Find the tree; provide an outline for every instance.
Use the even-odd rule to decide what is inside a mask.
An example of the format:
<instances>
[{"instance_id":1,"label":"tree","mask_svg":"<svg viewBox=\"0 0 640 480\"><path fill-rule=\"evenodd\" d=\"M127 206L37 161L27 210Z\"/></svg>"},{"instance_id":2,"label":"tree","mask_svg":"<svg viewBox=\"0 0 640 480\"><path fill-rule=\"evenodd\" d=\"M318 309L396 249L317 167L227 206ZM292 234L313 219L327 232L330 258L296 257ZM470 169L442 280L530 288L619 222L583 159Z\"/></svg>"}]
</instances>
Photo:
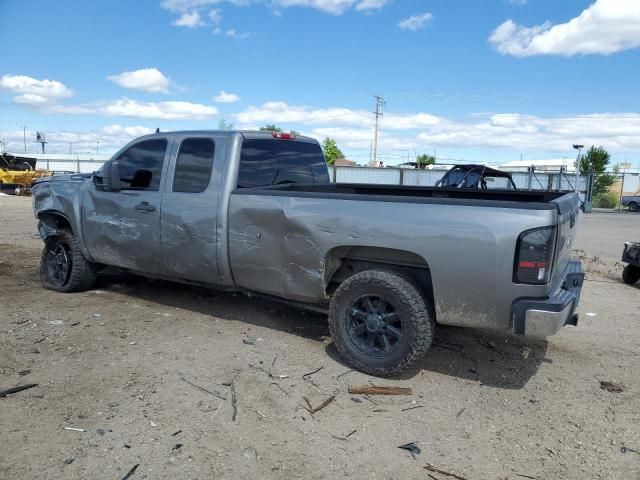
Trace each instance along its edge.
<instances>
[{"instance_id":1,"label":"tree","mask_svg":"<svg viewBox=\"0 0 640 480\"><path fill-rule=\"evenodd\" d=\"M606 169L609 164L611 156L602 146L598 147L592 146L587 153L581 156L580 161L580 173L587 173L593 172L595 175L593 191L594 196L599 196L606 192L615 182L616 176L606 173Z\"/></svg>"},{"instance_id":2,"label":"tree","mask_svg":"<svg viewBox=\"0 0 640 480\"><path fill-rule=\"evenodd\" d=\"M226 122L226 120L222 119L219 121L218 128L220 130L233 130L234 126L234 125L235 124Z\"/></svg>"},{"instance_id":3,"label":"tree","mask_svg":"<svg viewBox=\"0 0 640 480\"><path fill-rule=\"evenodd\" d=\"M344 155L340 149L337 145L337 143L334 139L327 137L323 142L322 147L324 154L326 160L329 165L333 165L337 159L344 158Z\"/></svg>"},{"instance_id":4,"label":"tree","mask_svg":"<svg viewBox=\"0 0 640 480\"><path fill-rule=\"evenodd\" d=\"M433 165L436 163L436 159L434 156L426 154L421 154L416 157L416 162L419 168L422 169L426 168L427 165Z\"/></svg>"},{"instance_id":5,"label":"tree","mask_svg":"<svg viewBox=\"0 0 640 480\"><path fill-rule=\"evenodd\" d=\"M282 129L274 124L268 124L264 126L259 128L260 131L275 132L282 132Z\"/></svg>"}]
</instances>

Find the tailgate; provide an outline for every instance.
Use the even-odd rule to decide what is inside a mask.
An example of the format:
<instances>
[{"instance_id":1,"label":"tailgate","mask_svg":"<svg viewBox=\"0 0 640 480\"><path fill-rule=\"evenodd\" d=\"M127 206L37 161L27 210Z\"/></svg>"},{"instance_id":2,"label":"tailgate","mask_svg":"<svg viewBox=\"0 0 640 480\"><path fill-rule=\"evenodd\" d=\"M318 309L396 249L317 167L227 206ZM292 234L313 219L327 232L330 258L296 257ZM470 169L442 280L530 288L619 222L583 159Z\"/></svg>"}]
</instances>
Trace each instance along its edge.
<instances>
[{"instance_id":1,"label":"tailgate","mask_svg":"<svg viewBox=\"0 0 640 480\"><path fill-rule=\"evenodd\" d=\"M555 284L563 274L569 262L573 245L576 237L580 216L580 201L578 195L574 192L570 192L552 201L557 205L557 211L558 215L556 243L553 275L552 276L552 284Z\"/></svg>"}]
</instances>

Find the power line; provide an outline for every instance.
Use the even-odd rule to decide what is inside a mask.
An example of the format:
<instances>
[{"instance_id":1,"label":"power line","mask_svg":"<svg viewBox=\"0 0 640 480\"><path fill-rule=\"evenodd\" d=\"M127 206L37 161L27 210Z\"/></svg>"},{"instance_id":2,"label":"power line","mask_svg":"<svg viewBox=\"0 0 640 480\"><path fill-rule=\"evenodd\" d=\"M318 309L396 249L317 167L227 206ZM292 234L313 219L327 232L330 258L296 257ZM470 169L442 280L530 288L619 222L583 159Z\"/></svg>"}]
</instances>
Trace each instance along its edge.
<instances>
[{"instance_id":1,"label":"power line","mask_svg":"<svg viewBox=\"0 0 640 480\"><path fill-rule=\"evenodd\" d=\"M376 101L376 109L374 113L375 117L374 141L373 145L372 166L378 166L377 156L378 138L379 122L379 118L384 115L382 109L386 104L382 95L376 95L374 97Z\"/></svg>"}]
</instances>

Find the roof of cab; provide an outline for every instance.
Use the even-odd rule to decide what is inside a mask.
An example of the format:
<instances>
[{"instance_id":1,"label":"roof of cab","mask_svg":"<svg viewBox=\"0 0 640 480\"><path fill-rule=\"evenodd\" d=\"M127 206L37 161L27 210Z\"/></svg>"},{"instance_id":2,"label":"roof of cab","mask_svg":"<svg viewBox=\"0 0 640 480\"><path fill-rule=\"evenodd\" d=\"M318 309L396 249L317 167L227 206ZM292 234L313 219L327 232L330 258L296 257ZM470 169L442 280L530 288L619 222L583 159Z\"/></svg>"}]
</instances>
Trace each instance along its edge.
<instances>
[{"instance_id":1,"label":"roof of cab","mask_svg":"<svg viewBox=\"0 0 640 480\"><path fill-rule=\"evenodd\" d=\"M147 137L152 137L156 135L205 135L209 134L224 135L241 134L244 138L259 139L270 139L279 140L272 135L275 133L289 133L287 132L278 132L254 130L242 130L238 129L230 130L220 130L212 129L210 130L193 130L171 131L159 131L155 133L144 136ZM299 134L294 134L294 138L284 140L287 141L296 141L317 142L317 139Z\"/></svg>"}]
</instances>

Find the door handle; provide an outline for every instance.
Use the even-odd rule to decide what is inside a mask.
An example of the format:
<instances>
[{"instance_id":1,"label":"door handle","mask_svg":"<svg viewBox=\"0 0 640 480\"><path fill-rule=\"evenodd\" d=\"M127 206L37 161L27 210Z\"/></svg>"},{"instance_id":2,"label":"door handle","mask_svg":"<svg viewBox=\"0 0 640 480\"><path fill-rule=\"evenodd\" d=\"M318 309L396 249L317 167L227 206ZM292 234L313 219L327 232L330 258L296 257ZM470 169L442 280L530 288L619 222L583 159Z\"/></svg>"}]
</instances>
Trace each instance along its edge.
<instances>
[{"instance_id":1,"label":"door handle","mask_svg":"<svg viewBox=\"0 0 640 480\"><path fill-rule=\"evenodd\" d=\"M152 212L156 210L155 206L151 205L148 202L144 201L134 206L136 207L133 207L137 210L144 212Z\"/></svg>"}]
</instances>

